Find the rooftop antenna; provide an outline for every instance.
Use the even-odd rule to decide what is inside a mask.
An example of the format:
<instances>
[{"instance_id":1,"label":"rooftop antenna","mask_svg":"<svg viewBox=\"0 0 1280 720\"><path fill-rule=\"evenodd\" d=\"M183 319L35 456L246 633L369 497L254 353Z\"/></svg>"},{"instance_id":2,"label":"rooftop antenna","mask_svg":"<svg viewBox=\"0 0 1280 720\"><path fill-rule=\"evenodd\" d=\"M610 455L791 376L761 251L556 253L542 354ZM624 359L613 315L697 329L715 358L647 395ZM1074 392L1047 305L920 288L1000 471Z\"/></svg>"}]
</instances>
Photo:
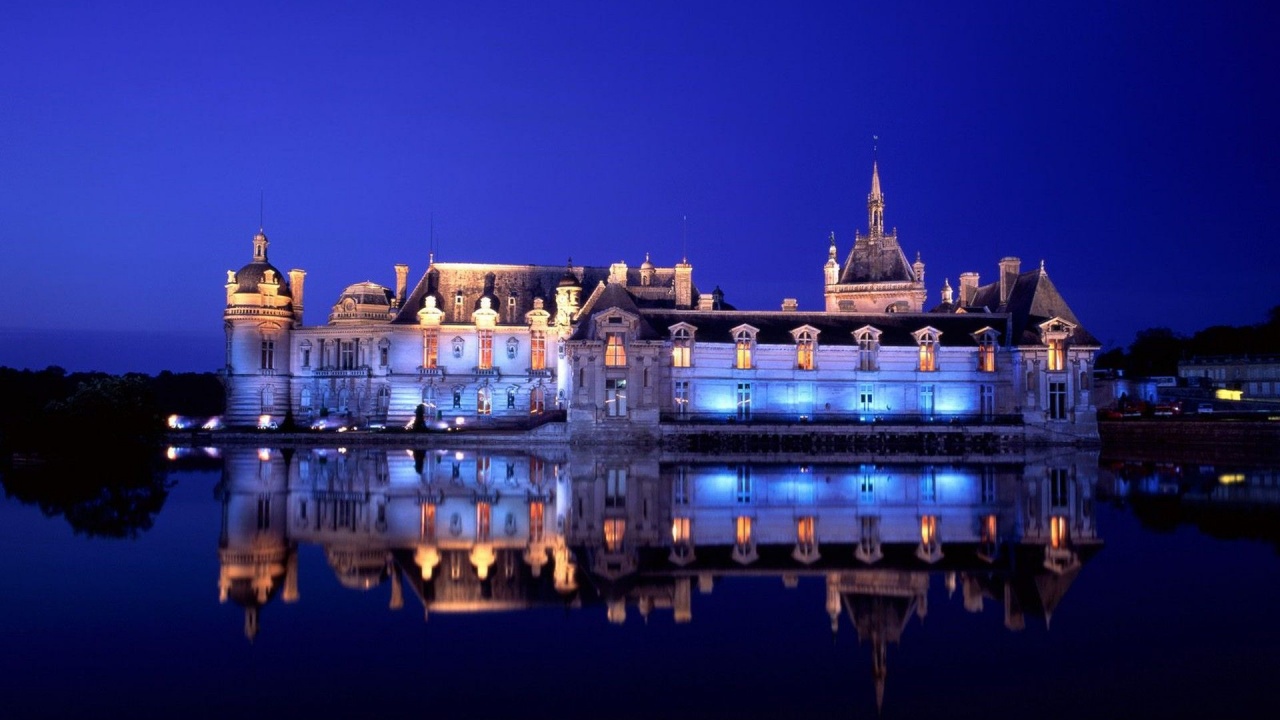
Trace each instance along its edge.
<instances>
[{"instance_id":1,"label":"rooftop antenna","mask_svg":"<svg viewBox=\"0 0 1280 720\"><path fill-rule=\"evenodd\" d=\"M265 197L265 193L264 189L260 189L260 233L264 227L264 213Z\"/></svg>"},{"instance_id":2,"label":"rooftop antenna","mask_svg":"<svg viewBox=\"0 0 1280 720\"><path fill-rule=\"evenodd\" d=\"M687 215L682 215L682 263L687 264Z\"/></svg>"},{"instance_id":3,"label":"rooftop antenna","mask_svg":"<svg viewBox=\"0 0 1280 720\"><path fill-rule=\"evenodd\" d=\"M430 217L429 254L429 265L434 263L435 249L434 226L434 212L431 210Z\"/></svg>"},{"instance_id":4,"label":"rooftop antenna","mask_svg":"<svg viewBox=\"0 0 1280 720\"><path fill-rule=\"evenodd\" d=\"M878 135L873 135L873 163L878 162Z\"/></svg>"}]
</instances>

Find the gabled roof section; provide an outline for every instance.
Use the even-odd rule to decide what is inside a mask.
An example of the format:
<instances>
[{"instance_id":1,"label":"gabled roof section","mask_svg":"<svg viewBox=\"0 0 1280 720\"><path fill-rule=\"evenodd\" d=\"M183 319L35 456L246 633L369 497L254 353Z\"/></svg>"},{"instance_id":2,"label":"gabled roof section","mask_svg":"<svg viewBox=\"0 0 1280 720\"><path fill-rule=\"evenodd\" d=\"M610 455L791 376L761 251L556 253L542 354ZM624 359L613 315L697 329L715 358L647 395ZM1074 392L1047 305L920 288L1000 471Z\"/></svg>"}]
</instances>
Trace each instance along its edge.
<instances>
[{"instance_id":1,"label":"gabled roof section","mask_svg":"<svg viewBox=\"0 0 1280 720\"><path fill-rule=\"evenodd\" d=\"M584 306L578 315L578 326L571 340L590 340L597 339L595 317L613 310L619 310L638 318L637 331L637 339L646 340L660 340L665 336L655 330L653 325L641 313L630 293L621 284L600 284Z\"/></svg>"},{"instance_id":2,"label":"gabled roof section","mask_svg":"<svg viewBox=\"0 0 1280 720\"><path fill-rule=\"evenodd\" d=\"M1046 272L1041 268L1017 275L1007 302L1000 302L1000 285L998 281L979 287L969 309L1009 313L1011 320L1011 345L1040 345L1039 325L1055 317L1060 318L1076 326L1070 341L1076 345L1099 346L1099 341L1085 329L1054 285Z\"/></svg>"}]
</instances>

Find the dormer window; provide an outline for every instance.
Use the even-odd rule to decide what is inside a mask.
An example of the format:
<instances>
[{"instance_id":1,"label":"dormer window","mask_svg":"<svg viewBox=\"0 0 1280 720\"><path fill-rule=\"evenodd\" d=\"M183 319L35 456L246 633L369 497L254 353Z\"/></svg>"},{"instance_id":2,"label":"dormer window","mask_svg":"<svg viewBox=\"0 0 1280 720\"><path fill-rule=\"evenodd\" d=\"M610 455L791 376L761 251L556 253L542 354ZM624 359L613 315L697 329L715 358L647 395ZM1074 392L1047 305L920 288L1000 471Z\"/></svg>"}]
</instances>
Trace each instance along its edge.
<instances>
[{"instance_id":1,"label":"dormer window","mask_svg":"<svg viewBox=\"0 0 1280 720\"><path fill-rule=\"evenodd\" d=\"M880 331L869 326L857 330L854 334L859 349L858 366L859 371L878 371L878 356Z\"/></svg>"},{"instance_id":2,"label":"dormer window","mask_svg":"<svg viewBox=\"0 0 1280 720\"><path fill-rule=\"evenodd\" d=\"M1040 325L1041 338L1047 349L1047 370L1051 372L1066 371L1066 345L1076 325L1056 317Z\"/></svg>"},{"instance_id":3,"label":"dormer window","mask_svg":"<svg viewBox=\"0 0 1280 720\"><path fill-rule=\"evenodd\" d=\"M455 296L455 310L460 313L463 309L464 302L464 298L463 293L459 291Z\"/></svg>"},{"instance_id":4,"label":"dormer window","mask_svg":"<svg viewBox=\"0 0 1280 720\"><path fill-rule=\"evenodd\" d=\"M691 367L693 336L692 330L686 326L677 326L672 333L672 368L687 368Z\"/></svg>"},{"instance_id":5,"label":"dormer window","mask_svg":"<svg viewBox=\"0 0 1280 720\"><path fill-rule=\"evenodd\" d=\"M927 327L912 334L918 344L918 370L922 372L932 372L937 370L937 355L940 332L933 328Z\"/></svg>"},{"instance_id":6,"label":"dormer window","mask_svg":"<svg viewBox=\"0 0 1280 720\"><path fill-rule=\"evenodd\" d=\"M792 332L796 342L796 368L800 370L815 370L815 352L817 331L808 327L804 327Z\"/></svg>"},{"instance_id":7,"label":"dormer window","mask_svg":"<svg viewBox=\"0 0 1280 720\"><path fill-rule=\"evenodd\" d=\"M982 372L996 372L997 333L988 327L974 334L978 347L977 371Z\"/></svg>"},{"instance_id":8,"label":"dormer window","mask_svg":"<svg viewBox=\"0 0 1280 720\"><path fill-rule=\"evenodd\" d=\"M744 370L753 368L753 357L756 340L757 329L750 326L740 326L732 331L735 345L735 368Z\"/></svg>"}]
</instances>

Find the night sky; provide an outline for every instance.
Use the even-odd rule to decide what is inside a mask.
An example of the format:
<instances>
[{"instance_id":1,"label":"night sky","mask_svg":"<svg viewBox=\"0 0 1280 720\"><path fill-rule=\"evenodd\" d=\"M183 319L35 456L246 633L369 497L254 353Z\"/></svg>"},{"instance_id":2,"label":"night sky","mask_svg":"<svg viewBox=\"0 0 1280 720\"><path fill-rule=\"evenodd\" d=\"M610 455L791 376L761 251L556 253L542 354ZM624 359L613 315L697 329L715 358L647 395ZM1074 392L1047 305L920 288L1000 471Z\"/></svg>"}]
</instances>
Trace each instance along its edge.
<instances>
[{"instance_id":1,"label":"night sky","mask_svg":"<svg viewBox=\"0 0 1280 720\"><path fill-rule=\"evenodd\" d=\"M1045 267L1084 324L1108 346L1129 344L1138 329L1165 325L1185 334L1207 325L1258 323L1279 300L1271 274L1280 264L1275 228L1280 211L1280 11L1268 3L1117 2L1031 3L965 3L556 3L94 3L6 2L0 12L0 263L8 309L0 318L0 365L112 370L213 370L221 365L225 271L248 263L262 194L273 265L307 269L306 322L321 323L344 285L364 280L394 285L393 263L409 263L412 283L426 270L432 215L440 260L639 265L647 251L660 266L679 260L684 216L695 283L743 309L777 309L783 297L797 297L802 309L819 309L829 232L835 230L842 260L865 217L875 135L888 225L897 227L907 256L923 255L930 306L938 301L942 280L973 269L989 282L1006 254Z\"/></svg>"}]
</instances>

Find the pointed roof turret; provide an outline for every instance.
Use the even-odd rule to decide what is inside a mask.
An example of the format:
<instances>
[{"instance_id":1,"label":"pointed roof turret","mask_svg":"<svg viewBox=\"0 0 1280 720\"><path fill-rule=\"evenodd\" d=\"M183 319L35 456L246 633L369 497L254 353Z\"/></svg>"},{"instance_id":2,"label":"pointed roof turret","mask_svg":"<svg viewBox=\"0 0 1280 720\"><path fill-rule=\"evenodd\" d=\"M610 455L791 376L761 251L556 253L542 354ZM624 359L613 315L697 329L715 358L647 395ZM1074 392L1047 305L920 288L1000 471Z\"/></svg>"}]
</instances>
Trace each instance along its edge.
<instances>
[{"instance_id":1,"label":"pointed roof turret","mask_svg":"<svg viewBox=\"0 0 1280 720\"><path fill-rule=\"evenodd\" d=\"M883 235L884 229L883 215L884 211L884 199L881 189L880 180L878 174L878 163L873 160L873 169L870 193L867 200L868 216L868 230L870 235L874 237Z\"/></svg>"}]
</instances>

